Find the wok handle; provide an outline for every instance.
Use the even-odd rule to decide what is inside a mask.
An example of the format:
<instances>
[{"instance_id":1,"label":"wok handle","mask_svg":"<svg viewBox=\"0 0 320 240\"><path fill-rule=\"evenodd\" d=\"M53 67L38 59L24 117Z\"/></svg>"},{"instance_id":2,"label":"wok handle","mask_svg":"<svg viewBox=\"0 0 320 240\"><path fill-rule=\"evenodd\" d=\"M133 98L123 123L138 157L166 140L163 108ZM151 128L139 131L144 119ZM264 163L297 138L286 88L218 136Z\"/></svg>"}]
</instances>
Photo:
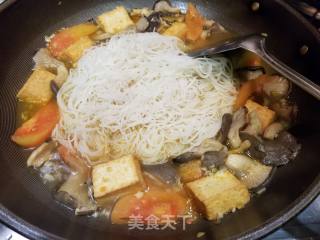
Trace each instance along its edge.
<instances>
[{"instance_id":1,"label":"wok handle","mask_svg":"<svg viewBox=\"0 0 320 240\"><path fill-rule=\"evenodd\" d=\"M260 43L260 49L256 53L268 64L278 72L289 80L290 80L295 84L313 96L319 100L320 100L320 86L316 84L310 80L289 67L281 61L267 51L265 47L265 42L263 38Z\"/></svg>"}]
</instances>

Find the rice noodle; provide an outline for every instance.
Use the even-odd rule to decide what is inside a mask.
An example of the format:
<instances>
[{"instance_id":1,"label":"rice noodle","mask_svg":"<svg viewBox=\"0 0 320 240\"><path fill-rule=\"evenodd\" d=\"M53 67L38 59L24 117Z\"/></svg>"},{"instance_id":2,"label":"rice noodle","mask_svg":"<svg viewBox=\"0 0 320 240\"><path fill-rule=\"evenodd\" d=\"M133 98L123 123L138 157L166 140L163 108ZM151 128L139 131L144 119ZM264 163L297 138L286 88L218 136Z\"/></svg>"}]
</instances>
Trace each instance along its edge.
<instances>
[{"instance_id":1,"label":"rice noodle","mask_svg":"<svg viewBox=\"0 0 320 240\"><path fill-rule=\"evenodd\" d=\"M77 68L71 70L69 77L60 90L57 99L61 114L61 118L53 133L53 138L65 146L74 150L93 164L122 156L126 154L134 154L146 164L155 164L167 161L169 157L176 156L185 152L198 145L206 139L215 137L221 125L221 118L224 113L231 112L236 92L232 75L232 68L227 59L221 57L194 59L188 56L178 48L179 40L173 37L163 36L157 33L129 33L112 37L109 42L93 47L79 60Z\"/></svg>"}]
</instances>

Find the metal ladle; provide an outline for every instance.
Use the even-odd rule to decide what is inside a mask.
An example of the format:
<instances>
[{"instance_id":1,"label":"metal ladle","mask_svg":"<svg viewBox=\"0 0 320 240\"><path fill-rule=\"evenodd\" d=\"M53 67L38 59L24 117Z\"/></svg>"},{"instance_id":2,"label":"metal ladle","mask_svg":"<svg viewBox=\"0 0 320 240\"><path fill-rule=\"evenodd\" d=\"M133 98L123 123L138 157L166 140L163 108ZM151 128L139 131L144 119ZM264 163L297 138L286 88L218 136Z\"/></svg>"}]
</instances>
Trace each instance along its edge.
<instances>
[{"instance_id":1,"label":"metal ladle","mask_svg":"<svg viewBox=\"0 0 320 240\"><path fill-rule=\"evenodd\" d=\"M320 100L320 86L314 83L310 80L292 69L272 55L268 53L265 46L266 36L265 34L254 34L252 35L244 36L229 40L218 45L213 47L189 53L190 56L194 57L198 57L211 56L215 54L221 53L241 48L252 52L256 54L262 58L266 63L280 74L290 80L298 86L319 100Z\"/></svg>"}]
</instances>

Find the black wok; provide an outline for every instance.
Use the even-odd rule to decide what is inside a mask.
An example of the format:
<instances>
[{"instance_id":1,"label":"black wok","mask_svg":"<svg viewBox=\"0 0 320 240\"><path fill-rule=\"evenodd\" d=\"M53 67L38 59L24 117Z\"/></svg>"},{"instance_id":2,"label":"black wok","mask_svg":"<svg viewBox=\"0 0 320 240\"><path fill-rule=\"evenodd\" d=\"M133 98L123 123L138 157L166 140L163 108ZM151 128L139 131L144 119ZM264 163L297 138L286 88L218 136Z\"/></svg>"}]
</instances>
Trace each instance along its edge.
<instances>
[{"instance_id":1,"label":"black wok","mask_svg":"<svg viewBox=\"0 0 320 240\"><path fill-rule=\"evenodd\" d=\"M255 198L243 209L225 217L219 225L204 221L187 227L186 231L129 231L127 226L111 226L106 224L104 220L84 217L76 217L52 199L50 192L42 184L35 173L26 168L26 153L9 140L15 128L16 94L30 73L32 66L32 57L36 49L44 45L44 36L49 35L59 28L87 20L119 4L130 8L153 5L149 0L125 0L121 1L93 0L40 0L19 0L0 13L0 172L0 220L30 238L41 239L151 239L195 239L198 232L206 232L205 238L210 239L235 238L250 239L261 237L278 227L299 212L320 192L320 146L320 103L299 89L294 87L292 97L299 107L298 120L292 131L302 144L302 150L297 159L287 166L279 169L266 192ZM315 82L320 83L320 35L302 17L285 3L279 0L268 0L260 1L260 9L254 13L250 8L250 2L243 0L193 0L199 8L207 17L217 20L230 30L240 34L247 34L257 32L267 32L269 36L267 47L276 56L293 68ZM300 48L304 45L308 46L309 50L305 55L300 55ZM186 1L172 1L181 8L186 8Z\"/></svg>"}]
</instances>

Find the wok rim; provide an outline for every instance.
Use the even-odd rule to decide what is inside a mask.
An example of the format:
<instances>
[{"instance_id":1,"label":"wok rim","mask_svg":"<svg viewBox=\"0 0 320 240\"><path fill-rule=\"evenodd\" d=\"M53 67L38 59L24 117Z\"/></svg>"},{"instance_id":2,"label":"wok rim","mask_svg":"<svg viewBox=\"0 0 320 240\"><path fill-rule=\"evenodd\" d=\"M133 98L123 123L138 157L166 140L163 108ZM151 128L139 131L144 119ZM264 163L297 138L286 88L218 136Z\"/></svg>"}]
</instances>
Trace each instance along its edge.
<instances>
[{"instance_id":1,"label":"wok rim","mask_svg":"<svg viewBox=\"0 0 320 240\"><path fill-rule=\"evenodd\" d=\"M231 237L228 239L239 239L243 240L248 239L258 239L270 233L286 223L309 205L320 193L320 173L318 175L311 185L296 199L289 205L277 214L264 223L244 232ZM11 229L30 239L54 239L61 240L65 239L49 232L29 223L12 212L0 203L0 221ZM320 44L320 34L304 16L288 4L281 0L273 0L280 5L301 22L304 26L317 40ZM0 14L14 4L18 0L7 0L2 4L0 4Z\"/></svg>"}]
</instances>

